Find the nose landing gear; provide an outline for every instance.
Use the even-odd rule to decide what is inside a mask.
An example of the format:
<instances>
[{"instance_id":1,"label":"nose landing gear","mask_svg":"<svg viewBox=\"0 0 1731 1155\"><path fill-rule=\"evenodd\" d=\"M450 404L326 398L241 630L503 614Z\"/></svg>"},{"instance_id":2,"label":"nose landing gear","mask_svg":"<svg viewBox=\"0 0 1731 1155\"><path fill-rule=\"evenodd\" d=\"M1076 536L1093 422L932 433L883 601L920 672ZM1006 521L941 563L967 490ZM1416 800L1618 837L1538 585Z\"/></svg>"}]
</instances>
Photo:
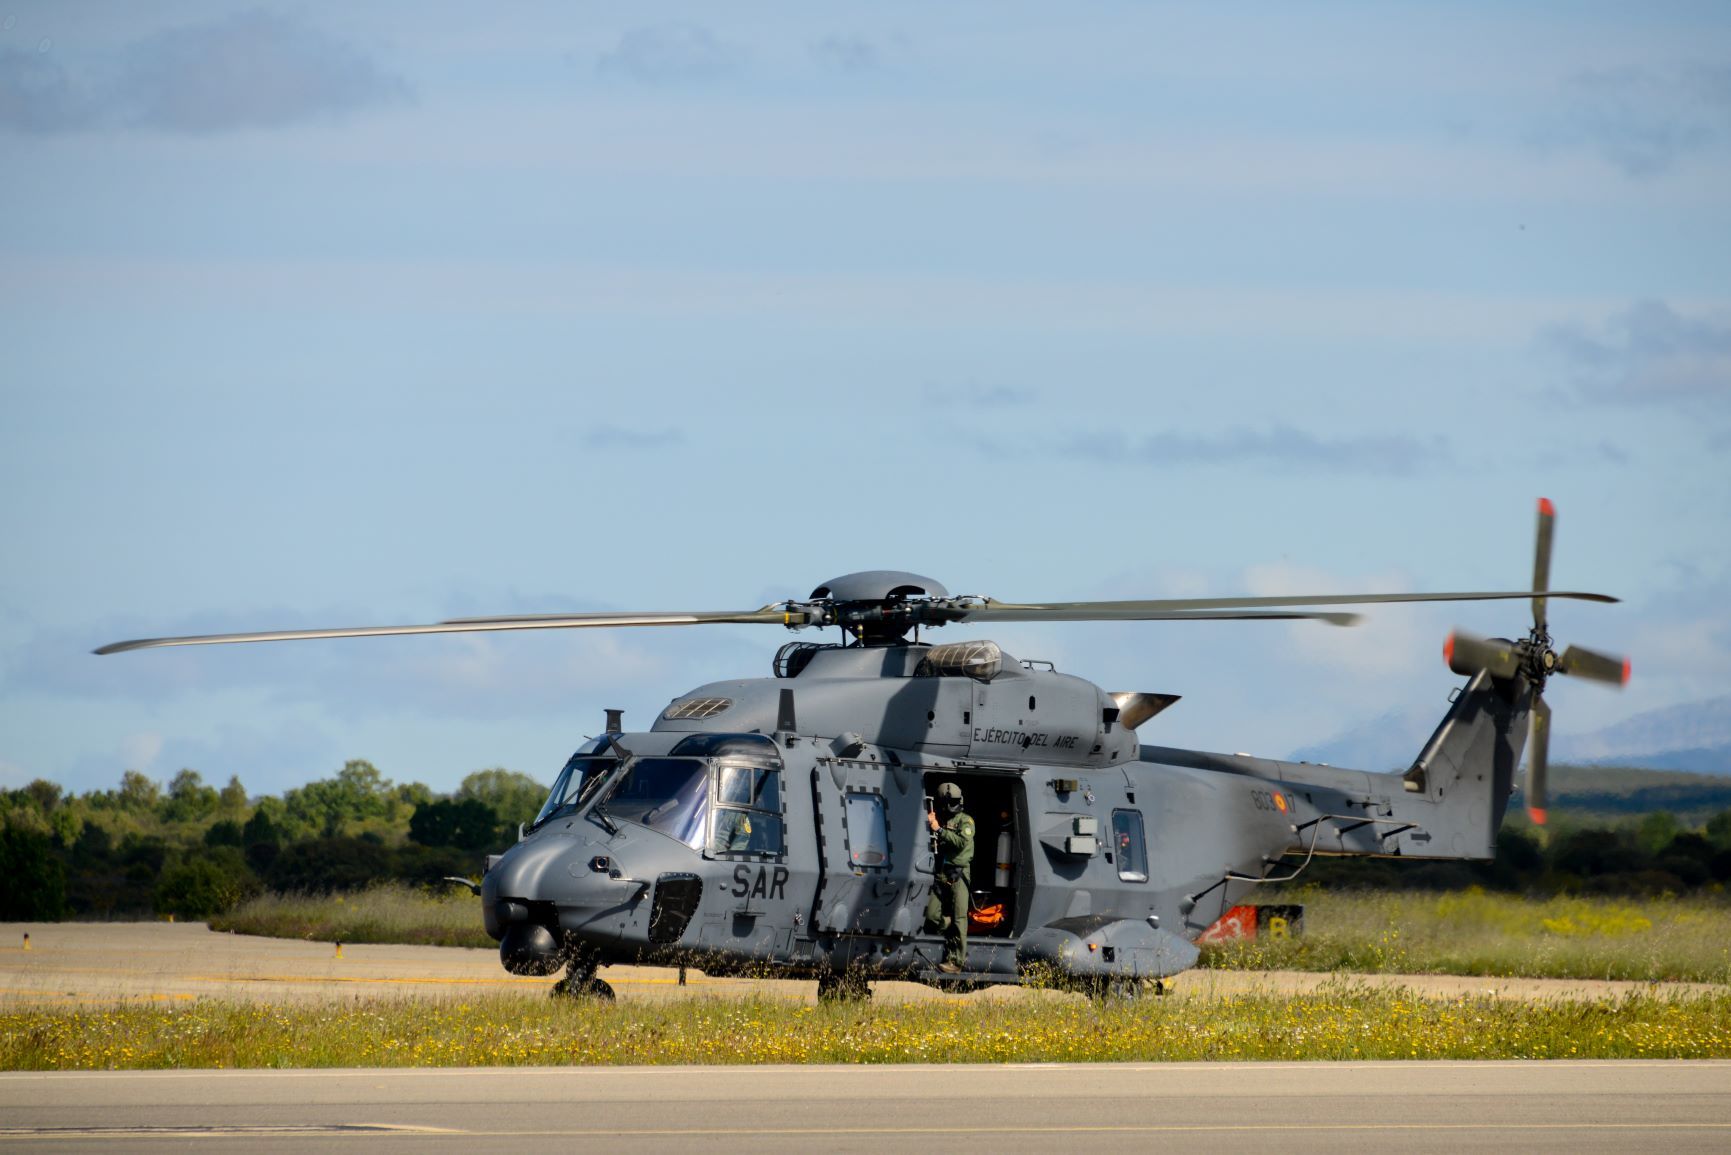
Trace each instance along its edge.
<instances>
[{"instance_id":1,"label":"nose landing gear","mask_svg":"<svg viewBox=\"0 0 1731 1155\"><path fill-rule=\"evenodd\" d=\"M587 998L610 1002L615 1000L615 992L609 983L596 977L599 961L593 955L580 951L573 951L569 956L567 972L548 992L552 998Z\"/></svg>"}]
</instances>

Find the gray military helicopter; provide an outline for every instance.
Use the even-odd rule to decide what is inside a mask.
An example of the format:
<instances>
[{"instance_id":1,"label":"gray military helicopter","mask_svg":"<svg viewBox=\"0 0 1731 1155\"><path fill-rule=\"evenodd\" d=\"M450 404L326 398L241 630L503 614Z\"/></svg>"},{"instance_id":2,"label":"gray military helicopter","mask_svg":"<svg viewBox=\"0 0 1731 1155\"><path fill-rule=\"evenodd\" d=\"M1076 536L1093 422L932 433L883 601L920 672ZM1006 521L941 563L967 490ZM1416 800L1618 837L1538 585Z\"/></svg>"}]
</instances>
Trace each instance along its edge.
<instances>
[{"instance_id":1,"label":"gray military helicopter","mask_svg":"<svg viewBox=\"0 0 1731 1155\"><path fill-rule=\"evenodd\" d=\"M896 570L853 573L822 584L807 597L740 612L563 614L461 619L433 624L149 639L105 645L98 654L158 646L397 634L742 623L842 629L841 643L788 642L774 655L773 676L710 683L674 698L647 731L625 731L618 711L563 766L541 811L505 853L489 857L479 891L485 925L512 974L549 975L567 969L554 993L613 997L596 968L623 962L701 966L706 972L817 978L820 998L867 998L872 979L909 978L961 990L1041 976L1093 992L1132 996L1195 964L1198 936L1259 883L1292 879L1318 854L1489 860L1530 730L1527 800L1534 821L1543 822L1550 711L1541 690L1556 673L1623 684L1628 660L1572 646L1556 653L1546 626L1549 598L1615 602L1603 594L1548 591L1554 508L1541 499L1532 589L1520 591L1018 603L949 594L937 580ZM1174 693L1109 692L1043 662L1016 659L991 640L928 644L919 632L946 625L1030 621L1313 620L1347 626L1357 615L1312 606L1531 598L1533 625L1523 639L1483 639L1455 632L1443 647L1448 665L1467 678L1429 740L1405 772L1380 773L1144 744L1138 730L1179 698ZM958 784L978 829L966 970L940 972L943 937L924 917L939 863L926 815L941 784Z\"/></svg>"}]
</instances>

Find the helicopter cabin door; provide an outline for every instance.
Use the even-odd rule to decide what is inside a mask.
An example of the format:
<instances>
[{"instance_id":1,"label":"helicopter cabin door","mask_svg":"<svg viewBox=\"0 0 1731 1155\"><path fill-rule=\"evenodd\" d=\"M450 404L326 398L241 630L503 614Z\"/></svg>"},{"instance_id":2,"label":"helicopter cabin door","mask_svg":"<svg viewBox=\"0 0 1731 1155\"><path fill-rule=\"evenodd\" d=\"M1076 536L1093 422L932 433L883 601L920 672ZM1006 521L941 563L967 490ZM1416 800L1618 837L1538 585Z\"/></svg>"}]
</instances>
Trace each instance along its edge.
<instances>
[{"instance_id":1,"label":"helicopter cabin door","mask_svg":"<svg viewBox=\"0 0 1731 1155\"><path fill-rule=\"evenodd\" d=\"M827 758L813 769L814 810L818 816L819 853L822 873L814 914L814 928L831 933L911 936L920 930L936 864L925 816L925 802L920 774L913 768Z\"/></svg>"}]
</instances>

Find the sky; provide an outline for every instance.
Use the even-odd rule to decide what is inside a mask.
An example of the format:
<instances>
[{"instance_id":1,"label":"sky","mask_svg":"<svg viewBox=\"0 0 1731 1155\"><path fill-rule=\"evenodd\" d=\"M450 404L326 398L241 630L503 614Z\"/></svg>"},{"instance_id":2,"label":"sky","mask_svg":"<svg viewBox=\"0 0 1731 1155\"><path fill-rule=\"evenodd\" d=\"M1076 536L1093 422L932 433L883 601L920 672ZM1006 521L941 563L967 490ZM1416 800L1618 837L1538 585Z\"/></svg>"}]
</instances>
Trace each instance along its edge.
<instances>
[{"instance_id":1,"label":"sky","mask_svg":"<svg viewBox=\"0 0 1731 1155\"><path fill-rule=\"evenodd\" d=\"M903 568L1003 601L1526 587L1538 496L1559 509L1553 586L1614 593L1621 605L1553 604L1555 636L1633 657L1628 689L1552 683L1559 740L1650 711L1731 694L1731 15L1723 4L764 5L63 3L6 5L0 20L0 787L46 776L80 791L183 768L277 792L366 757L390 777L450 789L470 770L501 765L547 779L611 706L644 729L668 700L710 679L766 674L784 630L756 627L334 640L91 656L96 645L139 636L428 621L486 613L757 608L856 569ZM1114 689L1182 693L1144 740L1280 756L1397 715L1387 759L1409 758L1456 683L1439 654L1450 627L1513 635L1528 625L1524 604L1378 608L1352 631L1311 623L1174 623L953 627Z\"/></svg>"}]
</instances>

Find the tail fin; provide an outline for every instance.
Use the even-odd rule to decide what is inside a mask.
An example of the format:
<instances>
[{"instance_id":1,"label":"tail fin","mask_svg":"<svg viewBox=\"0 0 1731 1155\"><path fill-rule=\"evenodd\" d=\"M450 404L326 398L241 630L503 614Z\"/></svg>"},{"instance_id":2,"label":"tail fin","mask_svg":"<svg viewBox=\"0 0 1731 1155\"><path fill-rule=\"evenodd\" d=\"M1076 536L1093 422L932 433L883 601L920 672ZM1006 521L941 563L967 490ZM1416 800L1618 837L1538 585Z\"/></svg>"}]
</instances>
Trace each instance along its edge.
<instances>
[{"instance_id":1,"label":"tail fin","mask_svg":"<svg viewBox=\"0 0 1731 1155\"><path fill-rule=\"evenodd\" d=\"M1413 813L1413 802L1429 802L1422 824L1430 839L1402 846L1402 854L1421 857L1493 859L1497 833L1504 819L1516 772L1527 738L1536 688L1520 672L1509 678L1496 678L1482 669L1467 683L1402 780L1408 804L1395 803L1397 813Z\"/></svg>"}]
</instances>

